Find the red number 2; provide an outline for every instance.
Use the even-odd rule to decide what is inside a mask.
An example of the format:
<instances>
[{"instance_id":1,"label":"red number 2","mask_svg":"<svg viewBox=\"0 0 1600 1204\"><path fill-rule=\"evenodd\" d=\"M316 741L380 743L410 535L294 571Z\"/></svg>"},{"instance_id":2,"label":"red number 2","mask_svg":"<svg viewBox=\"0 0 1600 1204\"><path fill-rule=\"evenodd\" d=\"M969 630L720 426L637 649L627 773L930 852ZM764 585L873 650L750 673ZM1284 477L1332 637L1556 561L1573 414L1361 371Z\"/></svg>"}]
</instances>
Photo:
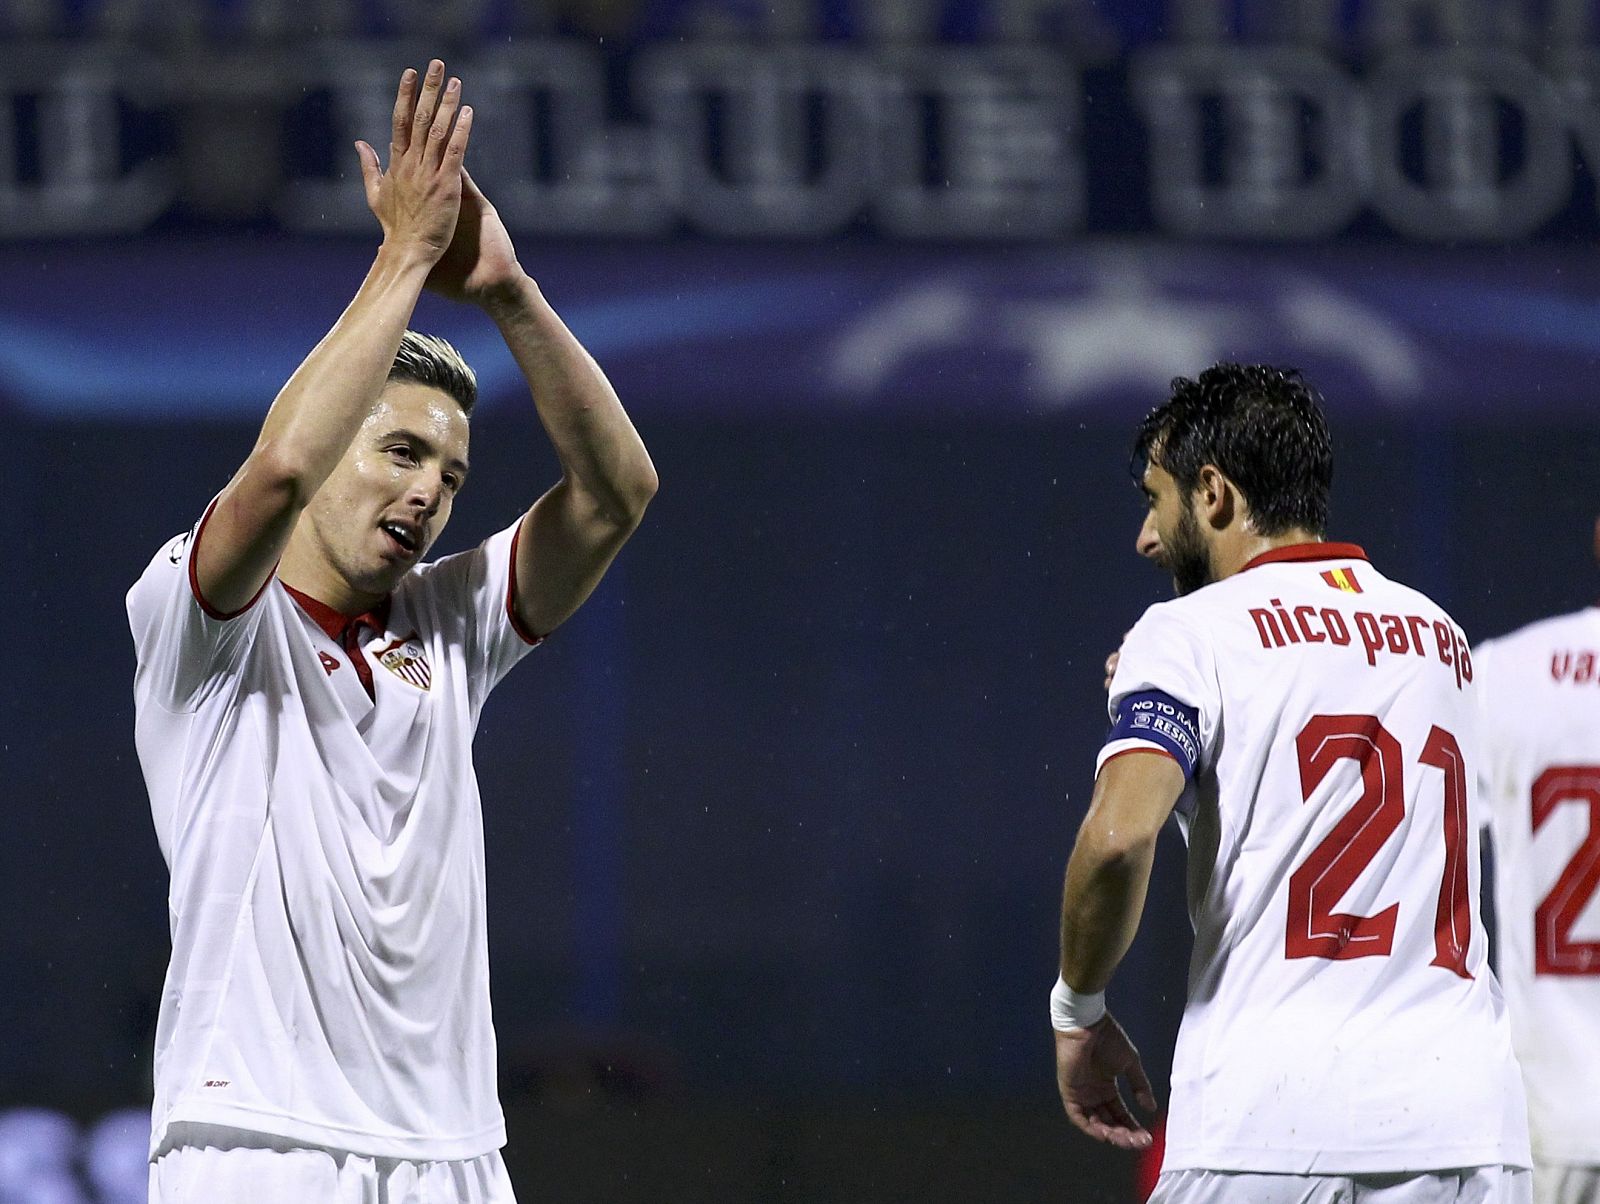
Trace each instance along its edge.
<instances>
[{"instance_id":1,"label":"red number 2","mask_svg":"<svg viewBox=\"0 0 1600 1204\"><path fill-rule=\"evenodd\" d=\"M1563 802L1587 803L1589 820L1587 834L1535 912L1535 973L1554 975L1600 975L1600 941L1573 941L1569 931L1600 885L1600 766L1556 766L1546 769L1535 781L1532 792L1532 830L1536 833L1545 821Z\"/></svg>"},{"instance_id":2,"label":"red number 2","mask_svg":"<svg viewBox=\"0 0 1600 1204\"><path fill-rule=\"evenodd\" d=\"M1356 801L1292 874L1289 885L1285 951L1286 958L1318 957L1337 960L1390 955L1399 911L1398 902L1369 917L1332 911L1400 825L1404 815L1403 757L1400 745L1376 717L1368 715L1318 715L1312 718L1296 739L1303 800L1308 799L1339 760L1354 760L1361 770L1362 790ZM1467 775L1459 745L1452 735L1435 725L1418 760L1443 772L1443 828L1446 856L1435 918L1435 957L1432 963L1469 978L1466 962L1471 926L1468 867Z\"/></svg>"}]
</instances>

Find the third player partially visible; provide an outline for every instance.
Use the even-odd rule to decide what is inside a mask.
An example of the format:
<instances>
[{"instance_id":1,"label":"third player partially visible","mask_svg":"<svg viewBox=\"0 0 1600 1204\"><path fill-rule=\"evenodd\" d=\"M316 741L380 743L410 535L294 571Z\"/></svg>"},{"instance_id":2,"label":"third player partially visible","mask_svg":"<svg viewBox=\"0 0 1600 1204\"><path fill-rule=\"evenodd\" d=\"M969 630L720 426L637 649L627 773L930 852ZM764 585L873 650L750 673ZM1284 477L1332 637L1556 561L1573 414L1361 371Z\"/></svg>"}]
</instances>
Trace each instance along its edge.
<instances>
[{"instance_id":1,"label":"third player partially visible","mask_svg":"<svg viewBox=\"0 0 1600 1204\"><path fill-rule=\"evenodd\" d=\"M1537 1204L1600 1204L1600 605L1536 622L1478 648L1476 659L1485 716L1485 757L1481 774L1494 844L1498 966L1510 1007L1513 1038L1526 1086L1535 1163L1534 1190Z\"/></svg>"}]
</instances>

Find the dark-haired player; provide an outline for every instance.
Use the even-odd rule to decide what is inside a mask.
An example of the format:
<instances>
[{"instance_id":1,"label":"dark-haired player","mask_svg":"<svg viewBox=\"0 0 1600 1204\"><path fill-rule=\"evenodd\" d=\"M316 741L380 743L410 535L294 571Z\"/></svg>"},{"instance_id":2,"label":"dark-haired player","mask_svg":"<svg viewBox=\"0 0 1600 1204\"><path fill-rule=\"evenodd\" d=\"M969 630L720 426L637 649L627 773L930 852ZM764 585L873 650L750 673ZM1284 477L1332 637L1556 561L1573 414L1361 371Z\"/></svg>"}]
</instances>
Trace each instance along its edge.
<instances>
[{"instance_id":1,"label":"dark-haired player","mask_svg":"<svg viewBox=\"0 0 1600 1204\"><path fill-rule=\"evenodd\" d=\"M156 554L126 600L136 648L137 741L160 845L170 868L172 953L156 1034L151 1204L320 1204L345 1201L511 1204L489 1000L482 823L471 742L486 696L530 648L580 606L637 524L657 484L650 458L605 378L520 267L505 228L463 168L472 114L437 59L422 77L408 70L398 90L387 171L369 146L358 144L368 199L384 241L353 302L276 396L254 449L194 527ZM473 550L424 563L468 475L472 373L448 345L405 330L424 286L484 309L527 378L564 476L523 514Z\"/></svg>"},{"instance_id":2,"label":"dark-haired player","mask_svg":"<svg viewBox=\"0 0 1600 1204\"><path fill-rule=\"evenodd\" d=\"M1474 653L1486 720L1484 761L1479 767L1495 854L1494 883L1499 972L1510 1005L1513 1039L1526 1086L1534 1157L1534 1191L1537 1204L1600 1204L1600 902L1600 608L1594 606L1542 620L1480 646ZM1600 523L1595 524L1595 554L1600 559Z\"/></svg>"},{"instance_id":3,"label":"dark-haired player","mask_svg":"<svg viewBox=\"0 0 1600 1204\"><path fill-rule=\"evenodd\" d=\"M1172 396L1139 427L1134 468L1150 507L1136 546L1173 576L1179 597L1151 607L1126 637L1110 688L1111 733L1099 759L1094 795L1067 868L1062 909L1060 978L1052 995L1059 1087L1069 1118L1089 1134L1128 1149L1150 1141L1121 1099L1116 1080L1127 1075L1143 1108L1156 1103L1136 1053L1104 1003L1104 992L1138 925L1158 829L1175 810L1189 846L1189 905L1195 932L1187 1005L1175 1056L1163 1172L1152 1200L1271 1204L1525 1202L1531 1197L1526 1122L1501 994L1488 966L1476 904L1478 852L1472 772L1482 753L1468 642L1448 615L1426 597L1381 575L1356 545L1324 542L1332 453L1320 406L1296 372L1226 363L1174 384Z\"/></svg>"}]
</instances>

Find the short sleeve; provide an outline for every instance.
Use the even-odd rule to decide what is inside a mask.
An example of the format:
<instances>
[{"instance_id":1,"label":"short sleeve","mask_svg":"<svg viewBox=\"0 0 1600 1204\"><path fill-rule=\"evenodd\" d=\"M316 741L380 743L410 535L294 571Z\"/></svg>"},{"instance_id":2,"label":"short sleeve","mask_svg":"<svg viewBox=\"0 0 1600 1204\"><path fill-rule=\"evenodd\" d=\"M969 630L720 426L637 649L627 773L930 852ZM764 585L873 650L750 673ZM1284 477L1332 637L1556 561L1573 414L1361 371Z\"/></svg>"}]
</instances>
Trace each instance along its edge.
<instances>
[{"instance_id":1,"label":"short sleeve","mask_svg":"<svg viewBox=\"0 0 1600 1204\"><path fill-rule=\"evenodd\" d=\"M169 711L189 712L206 693L230 674L260 619L259 592L243 610L230 615L220 614L202 599L194 573L193 556L211 511L210 506L194 528L169 540L153 557L125 599L137 660L135 690Z\"/></svg>"},{"instance_id":2,"label":"short sleeve","mask_svg":"<svg viewBox=\"0 0 1600 1204\"><path fill-rule=\"evenodd\" d=\"M1188 773L1211 763L1220 722L1220 694L1208 644L1168 603L1151 607L1128 634L1121 647L1107 705L1113 728L1097 759L1096 774L1113 756L1143 748L1172 755Z\"/></svg>"},{"instance_id":3,"label":"short sleeve","mask_svg":"<svg viewBox=\"0 0 1600 1204\"><path fill-rule=\"evenodd\" d=\"M472 549L438 560L417 575L416 587L428 595L427 604L446 624L460 624L459 634L474 705L480 707L486 696L523 657L543 641L543 634L525 630L515 615L515 578L513 569L521 525L521 518Z\"/></svg>"}]
</instances>

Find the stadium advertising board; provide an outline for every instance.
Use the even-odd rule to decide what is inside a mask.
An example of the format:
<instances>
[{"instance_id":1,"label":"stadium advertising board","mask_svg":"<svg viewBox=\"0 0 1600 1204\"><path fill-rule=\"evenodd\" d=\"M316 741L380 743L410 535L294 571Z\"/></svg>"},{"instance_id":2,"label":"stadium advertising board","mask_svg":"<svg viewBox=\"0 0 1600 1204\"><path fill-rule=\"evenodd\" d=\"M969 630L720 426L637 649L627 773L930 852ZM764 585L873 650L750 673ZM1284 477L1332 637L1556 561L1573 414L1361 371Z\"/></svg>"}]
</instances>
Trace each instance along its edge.
<instances>
[{"instance_id":1,"label":"stadium advertising board","mask_svg":"<svg viewBox=\"0 0 1600 1204\"><path fill-rule=\"evenodd\" d=\"M694 3L621 5L612 36L558 17L555 6L317 0L309 5L201 0L166 5L43 0L6 9L7 67L0 79L0 238L128 233L166 224L247 222L322 234L366 229L348 145L386 130L396 71L446 46L483 114L474 159L515 229L548 234L813 239L849 232L896 239L1033 240L1133 229L1212 238L1314 240L1358 230L1426 241L1508 241L1548 231L1595 233L1589 166L1600 153L1600 63L1588 6L1401 2L1236 4L1196 0L1095 7L1082 3Z\"/></svg>"}]
</instances>

